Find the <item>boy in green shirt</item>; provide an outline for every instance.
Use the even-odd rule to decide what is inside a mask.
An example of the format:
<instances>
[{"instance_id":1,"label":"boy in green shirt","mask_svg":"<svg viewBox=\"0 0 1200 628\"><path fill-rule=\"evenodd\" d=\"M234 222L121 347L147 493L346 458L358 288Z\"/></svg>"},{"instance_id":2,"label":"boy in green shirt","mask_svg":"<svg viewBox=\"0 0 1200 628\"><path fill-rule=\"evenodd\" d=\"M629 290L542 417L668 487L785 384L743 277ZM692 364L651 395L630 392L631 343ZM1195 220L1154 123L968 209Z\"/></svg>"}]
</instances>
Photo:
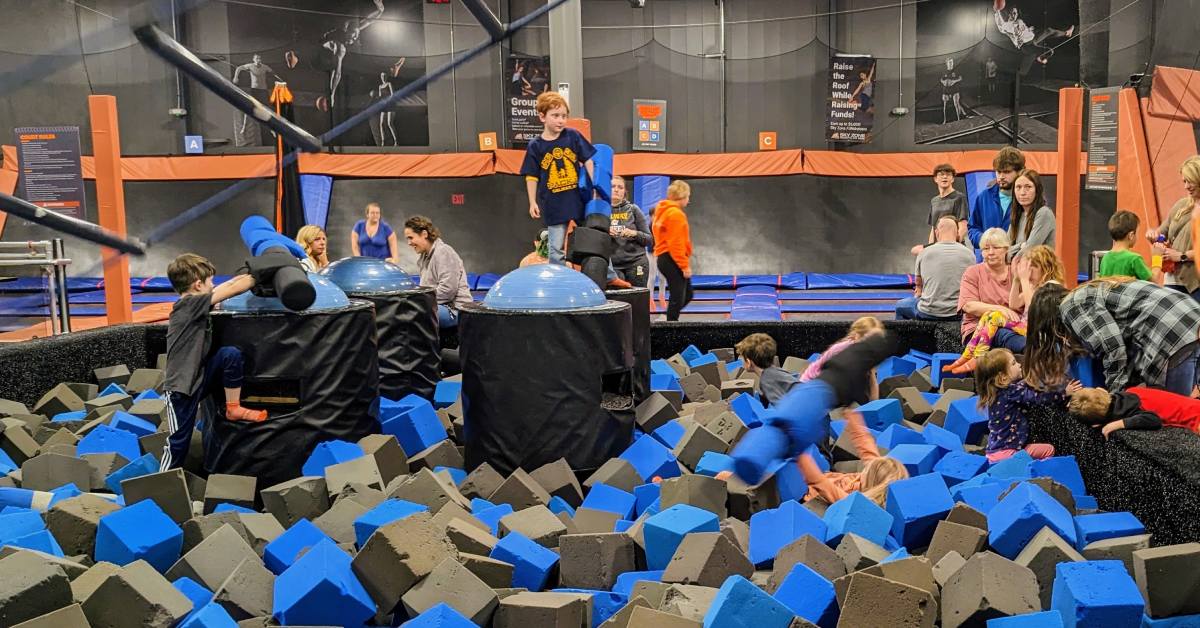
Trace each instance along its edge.
<instances>
[{"instance_id":1,"label":"boy in green shirt","mask_svg":"<svg viewBox=\"0 0 1200 628\"><path fill-rule=\"evenodd\" d=\"M1146 264L1142 256L1133 250L1137 238L1139 222L1138 216L1132 212L1119 209L1109 220L1108 229L1113 240L1112 249L1102 257L1098 277L1126 276L1145 281L1153 281L1159 285L1163 284L1161 244L1156 244L1152 260L1153 272Z\"/></svg>"}]
</instances>

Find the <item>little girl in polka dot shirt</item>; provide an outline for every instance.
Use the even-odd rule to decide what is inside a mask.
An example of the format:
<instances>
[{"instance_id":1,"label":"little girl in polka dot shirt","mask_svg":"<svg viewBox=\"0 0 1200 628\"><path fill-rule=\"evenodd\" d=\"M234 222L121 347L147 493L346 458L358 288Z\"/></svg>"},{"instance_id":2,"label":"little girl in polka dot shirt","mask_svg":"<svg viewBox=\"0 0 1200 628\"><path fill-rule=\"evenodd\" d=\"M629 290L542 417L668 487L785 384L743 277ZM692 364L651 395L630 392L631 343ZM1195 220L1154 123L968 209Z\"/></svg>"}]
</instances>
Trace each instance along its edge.
<instances>
[{"instance_id":1,"label":"little girl in polka dot shirt","mask_svg":"<svg viewBox=\"0 0 1200 628\"><path fill-rule=\"evenodd\" d=\"M1040 391L1027 384L1022 378L1021 366L1010 351L1005 349L993 349L978 359L975 376L980 408L986 408L989 431L986 456L990 464L1009 458L1022 449L1036 459L1042 459L1054 456L1055 450L1051 444L1029 443L1027 413L1034 406L1052 404L1064 406L1068 397L1082 387L1078 382L1073 381L1063 390Z\"/></svg>"}]
</instances>

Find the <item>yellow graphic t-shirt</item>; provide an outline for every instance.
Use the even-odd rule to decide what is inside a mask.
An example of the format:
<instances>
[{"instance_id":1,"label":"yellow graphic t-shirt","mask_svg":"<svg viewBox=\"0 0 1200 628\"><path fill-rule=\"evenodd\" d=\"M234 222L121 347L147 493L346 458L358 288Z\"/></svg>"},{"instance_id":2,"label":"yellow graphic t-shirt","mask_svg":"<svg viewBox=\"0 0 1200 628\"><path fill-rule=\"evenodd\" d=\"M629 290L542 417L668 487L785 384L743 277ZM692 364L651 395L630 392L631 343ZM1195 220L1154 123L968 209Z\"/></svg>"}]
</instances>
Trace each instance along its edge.
<instances>
[{"instance_id":1,"label":"yellow graphic t-shirt","mask_svg":"<svg viewBox=\"0 0 1200 628\"><path fill-rule=\"evenodd\" d=\"M579 191L582 171L595 152L594 148L577 130L566 128L555 140L547 140L539 136L529 143L521 174L538 182L537 202L541 210L546 225L557 225L582 220L585 201Z\"/></svg>"}]
</instances>

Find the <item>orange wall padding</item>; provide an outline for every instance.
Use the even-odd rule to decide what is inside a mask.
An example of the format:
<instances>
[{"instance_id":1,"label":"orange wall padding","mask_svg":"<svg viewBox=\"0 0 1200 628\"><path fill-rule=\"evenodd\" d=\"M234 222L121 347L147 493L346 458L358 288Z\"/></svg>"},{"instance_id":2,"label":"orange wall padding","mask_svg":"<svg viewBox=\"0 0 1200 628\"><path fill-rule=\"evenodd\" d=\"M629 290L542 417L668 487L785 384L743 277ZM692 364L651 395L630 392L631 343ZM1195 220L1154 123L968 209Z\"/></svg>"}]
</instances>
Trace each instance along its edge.
<instances>
[{"instance_id":1,"label":"orange wall padding","mask_svg":"<svg viewBox=\"0 0 1200 628\"><path fill-rule=\"evenodd\" d=\"M1143 115L1148 152L1152 167L1154 186L1161 218L1165 218L1165 215L1177 201L1186 195L1179 169L1180 165L1188 158L1197 154L1197 143L1190 122L1160 117L1151 112L1162 107L1154 106L1155 98L1153 92L1147 107L1147 115Z\"/></svg>"},{"instance_id":2,"label":"orange wall padding","mask_svg":"<svg viewBox=\"0 0 1200 628\"><path fill-rule=\"evenodd\" d=\"M1084 172L1087 160L1077 151L1082 142L1083 124L1084 90L1080 88L1065 88L1059 90L1058 161L1057 175L1061 183L1074 183L1057 185L1055 210L1056 222L1055 251L1062 260L1066 287L1073 288L1077 282L1078 268L1081 189L1078 183Z\"/></svg>"},{"instance_id":3,"label":"orange wall padding","mask_svg":"<svg viewBox=\"0 0 1200 628\"><path fill-rule=\"evenodd\" d=\"M300 173L350 177L389 178L401 178L476 177L494 174L493 158L491 153L475 153L409 154L334 154L322 153L302 154L299 163Z\"/></svg>"},{"instance_id":4,"label":"orange wall padding","mask_svg":"<svg viewBox=\"0 0 1200 628\"><path fill-rule=\"evenodd\" d=\"M1147 146L1142 104L1133 88L1124 88L1119 93L1119 103L1116 208L1134 212L1141 220L1141 232L1160 224L1162 208L1155 194L1154 180L1151 172L1149 150ZM1149 260L1150 244L1140 237L1135 241L1135 250Z\"/></svg>"},{"instance_id":5,"label":"orange wall padding","mask_svg":"<svg viewBox=\"0 0 1200 628\"><path fill-rule=\"evenodd\" d=\"M881 177L932 176L933 168L940 163L949 163L960 173L991 170L996 150L982 150L922 153L854 153L806 150L803 155L804 161L803 174L828 176ZM1041 173L1055 173L1058 168L1058 153L1043 151L1025 151L1026 166Z\"/></svg>"},{"instance_id":6,"label":"orange wall padding","mask_svg":"<svg viewBox=\"0 0 1200 628\"><path fill-rule=\"evenodd\" d=\"M1154 72L1149 111L1152 116L1188 121L1200 121L1200 71L1175 67L1157 66Z\"/></svg>"}]
</instances>

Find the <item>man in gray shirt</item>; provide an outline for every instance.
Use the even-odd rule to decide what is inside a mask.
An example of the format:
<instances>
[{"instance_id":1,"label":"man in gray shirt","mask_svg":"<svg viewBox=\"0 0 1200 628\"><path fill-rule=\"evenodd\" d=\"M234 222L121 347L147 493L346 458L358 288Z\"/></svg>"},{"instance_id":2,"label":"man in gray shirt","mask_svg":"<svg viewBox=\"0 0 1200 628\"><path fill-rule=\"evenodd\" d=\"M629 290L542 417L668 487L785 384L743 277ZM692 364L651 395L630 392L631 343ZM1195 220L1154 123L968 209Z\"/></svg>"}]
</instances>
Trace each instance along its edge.
<instances>
[{"instance_id":1,"label":"man in gray shirt","mask_svg":"<svg viewBox=\"0 0 1200 628\"><path fill-rule=\"evenodd\" d=\"M953 216L942 216L935 227L936 242L923 250L917 257L915 275L916 286L913 297L900 300L896 305L896 320L943 320L950 321L959 319L958 305L959 289L964 271L976 262L974 254L958 241L958 222Z\"/></svg>"}]
</instances>

